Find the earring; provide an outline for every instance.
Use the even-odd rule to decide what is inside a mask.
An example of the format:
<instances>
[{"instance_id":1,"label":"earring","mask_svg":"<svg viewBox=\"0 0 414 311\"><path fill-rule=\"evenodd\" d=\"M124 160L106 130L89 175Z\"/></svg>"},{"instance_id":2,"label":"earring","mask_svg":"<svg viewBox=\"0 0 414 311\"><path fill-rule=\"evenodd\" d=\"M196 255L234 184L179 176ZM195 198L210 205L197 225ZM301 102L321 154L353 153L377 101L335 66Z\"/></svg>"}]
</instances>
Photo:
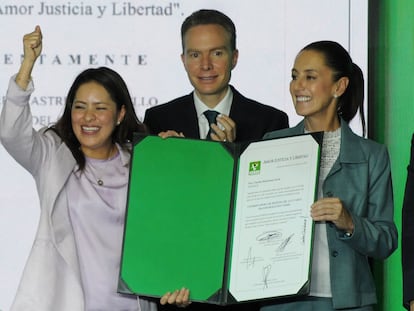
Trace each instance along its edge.
<instances>
[{"instance_id":1,"label":"earring","mask_svg":"<svg viewBox=\"0 0 414 311\"><path fill-rule=\"evenodd\" d=\"M333 95L334 98L338 98L338 95L336 94Z\"/></svg>"},{"instance_id":2,"label":"earring","mask_svg":"<svg viewBox=\"0 0 414 311\"><path fill-rule=\"evenodd\" d=\"M120 125L120 121L118 121L117 124L118 127Z\"/></svg>"}]
</instances>

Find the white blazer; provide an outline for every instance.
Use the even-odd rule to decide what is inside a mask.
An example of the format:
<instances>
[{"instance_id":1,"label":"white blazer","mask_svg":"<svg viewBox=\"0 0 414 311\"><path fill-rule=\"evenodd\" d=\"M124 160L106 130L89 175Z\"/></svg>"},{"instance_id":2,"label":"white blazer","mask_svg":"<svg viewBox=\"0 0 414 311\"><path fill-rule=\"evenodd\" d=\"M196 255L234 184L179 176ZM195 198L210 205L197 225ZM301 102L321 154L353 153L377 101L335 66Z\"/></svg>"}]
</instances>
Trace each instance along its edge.
<instances>
[{"instance_id":1,"label":"white blazer","mask_svg":"<svg viewBox=\"0 0 414 311\"><path fill-rule=\"evenodd\" d=\"M40 201L41 213L37 232L11 311L81 311L85 310L76 245L69 217L65 184L76 164L71 152L68 148L53 131L44 129L35 132L32 127L32 117L29 104L29 98L34 89L32 81L26 91L21 90L15 82L15 77L11 77L6 99L0 118L0 139L7 151L26 169L32 174L35 180ZM155 303L140 298L136 301L142 311L157 311Z\"/></svg>"}]
</instances>

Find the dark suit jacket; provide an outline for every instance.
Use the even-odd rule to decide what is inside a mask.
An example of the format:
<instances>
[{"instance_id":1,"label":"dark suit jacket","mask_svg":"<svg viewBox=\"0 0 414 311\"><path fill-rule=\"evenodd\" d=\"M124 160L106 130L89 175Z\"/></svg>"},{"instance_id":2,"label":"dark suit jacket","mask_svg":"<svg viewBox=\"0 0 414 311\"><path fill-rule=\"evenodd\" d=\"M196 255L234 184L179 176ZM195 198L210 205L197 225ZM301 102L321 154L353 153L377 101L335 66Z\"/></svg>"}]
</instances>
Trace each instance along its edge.
<instances>
[{"instance_id":1,"label":"dark suit jacket","mask_svg":"<svg viewBox=\"0 0 414 311\"><path fill-rule=\"evenodd\" d=\"M288 127L288 118L287 114L273 107L261 104L245 97L238 92L233 86L232 88L233 96L233 100L230 111L230 116L236 124L236 142L255 140L260 140L267 132ZM184 133L184 137L200 139L199 132L198 119L194 103L193 93L189 94L173 100L165 104L160 105L147 109L145 115L144 122L149 129L150 133L155 135L162 131L173 130ZM210 311L257 311L260 307L258 303L237 304L223 307L210 304L193 303L185 309L179 309L174 306L160 306L160 310Z\"/></svg>"},{"instance_id":2,"label":"dark suit jacket","mask_svg":"<svg viewBox=\"0 0 414 311\"><path fill-rule=\"evenodd\" d=\"M411 144L411 154L407 177L402 211L402 259L403 281L403 303L406 308L409 309L409 302L414 299L414 135L413 133Z\"/></svg>"},{"instance_id":3,"label":"dark suit jacket","mask_svg":"<svg viewBox=\"0 0 414 311\"><path fill-rule=\"evenodd\" d=\"M243 96L232 86L233 96L233 100L230 111L230 117L236 124L236 142L255 140L261 139L266 132L286 128L288 127L288 117L286 113L270 106L264 105ZM198 119L193 98L193 93L181 97L164 104L147 109L145 115L144 122L148 128L150 133L156 135L160 132L168 130L174 130L179 133L182 132L186 138L200 138L199 133Z\"/></svg>"}]
</instances>

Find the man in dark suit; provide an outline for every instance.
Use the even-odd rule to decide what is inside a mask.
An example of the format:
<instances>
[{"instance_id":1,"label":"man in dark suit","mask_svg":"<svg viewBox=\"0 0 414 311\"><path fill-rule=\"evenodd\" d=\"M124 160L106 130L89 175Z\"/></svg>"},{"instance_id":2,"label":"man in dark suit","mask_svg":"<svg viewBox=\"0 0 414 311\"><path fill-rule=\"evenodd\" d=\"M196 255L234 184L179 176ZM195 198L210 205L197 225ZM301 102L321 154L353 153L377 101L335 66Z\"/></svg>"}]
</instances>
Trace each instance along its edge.
<instances>
[{"instance_id":1,"label":"man in dark suit","mask_svg":"<svg viewBox=\"0 0 414 311\"><path fill-rule=\"evenodd\" d=\"M261 104L242 95L233 87L229 85L232 69L236 66L238 58L238 51L236 47L236 32L235 27L231 19L222 13L214 10L201 10L195 12L186 19L182 25L181 30L182 45L183 51L181 58L190 81L194 88L194 92L161 105L147 109L144 120L151 134L158 134L163 137L174 136L179 136L191 138L211 139L219 141L239 141L260 140L266 132L288 127L288 118L287 114L273 107ZM213 115L211 120L205 111L209 111Z\"/></svg>"},{"instance_id":2,"label":"man in dark suit","mask_svg":"<svg viewBox=\"0 0 414 311\"><path fill-rule=\"evenodd\" d=\"M414 309L414 133L411 140L411 146L410 161L407 170L407 175L402 212L402 261L403 283L403 304L406 309L413 311Z\"/></svg>"},{"instance_id":3,"label":"man in dark suit","mask_svg":"<svg viewBox=\"0 0 414 311\"><path fill-rule=\"evenodd\" d=\"M222 13L214 10L200 10L187 17L181 28L182 47L183 51L181 58L190 81L194 88L194 92L171 101L165 104L153 107L146 111L144 121L152 134L157 134L162 137L177 136L200 139L210 139L218 141L240 142L261 139L266 132L288 127L288 118L287 114L270 106L264 105L243 96L234 87L229 85L232 69L236 66L238 58L238 51L236 47L236 34L235 27L231 19ZM188 289L182 289L166 294L161 300L161 310L176 310L177 306L181 307L186 306L188 311L252 311L259 310L259 305L255 303L237 304L223 307L212 304L191 302L188 306L191 296Z\"/></svg>"}]
</instances>

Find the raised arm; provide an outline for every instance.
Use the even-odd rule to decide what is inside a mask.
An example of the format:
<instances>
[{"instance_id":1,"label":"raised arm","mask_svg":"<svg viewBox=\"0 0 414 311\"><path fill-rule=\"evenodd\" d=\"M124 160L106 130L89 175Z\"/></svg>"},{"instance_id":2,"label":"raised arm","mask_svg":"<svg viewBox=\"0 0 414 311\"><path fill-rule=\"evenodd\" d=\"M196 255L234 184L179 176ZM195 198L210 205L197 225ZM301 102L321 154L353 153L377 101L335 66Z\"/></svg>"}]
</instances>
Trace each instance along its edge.
<instances>
[{"instance_id":1,"label":"raised arm","mask_svg":"<svg viewBox=\"0 0 414 311\"><path fill-rule=\"evenodd\" d=\"M42 33L40 27L36 26L34 31L30 33L25 35L23 39L24 52L24 56L23 61L21 65L15 80L18 86L24 90L26 90L30 80L31 76L32 70L37 59L40 56L42 48Z\"/></svg>"}]
</instances>

